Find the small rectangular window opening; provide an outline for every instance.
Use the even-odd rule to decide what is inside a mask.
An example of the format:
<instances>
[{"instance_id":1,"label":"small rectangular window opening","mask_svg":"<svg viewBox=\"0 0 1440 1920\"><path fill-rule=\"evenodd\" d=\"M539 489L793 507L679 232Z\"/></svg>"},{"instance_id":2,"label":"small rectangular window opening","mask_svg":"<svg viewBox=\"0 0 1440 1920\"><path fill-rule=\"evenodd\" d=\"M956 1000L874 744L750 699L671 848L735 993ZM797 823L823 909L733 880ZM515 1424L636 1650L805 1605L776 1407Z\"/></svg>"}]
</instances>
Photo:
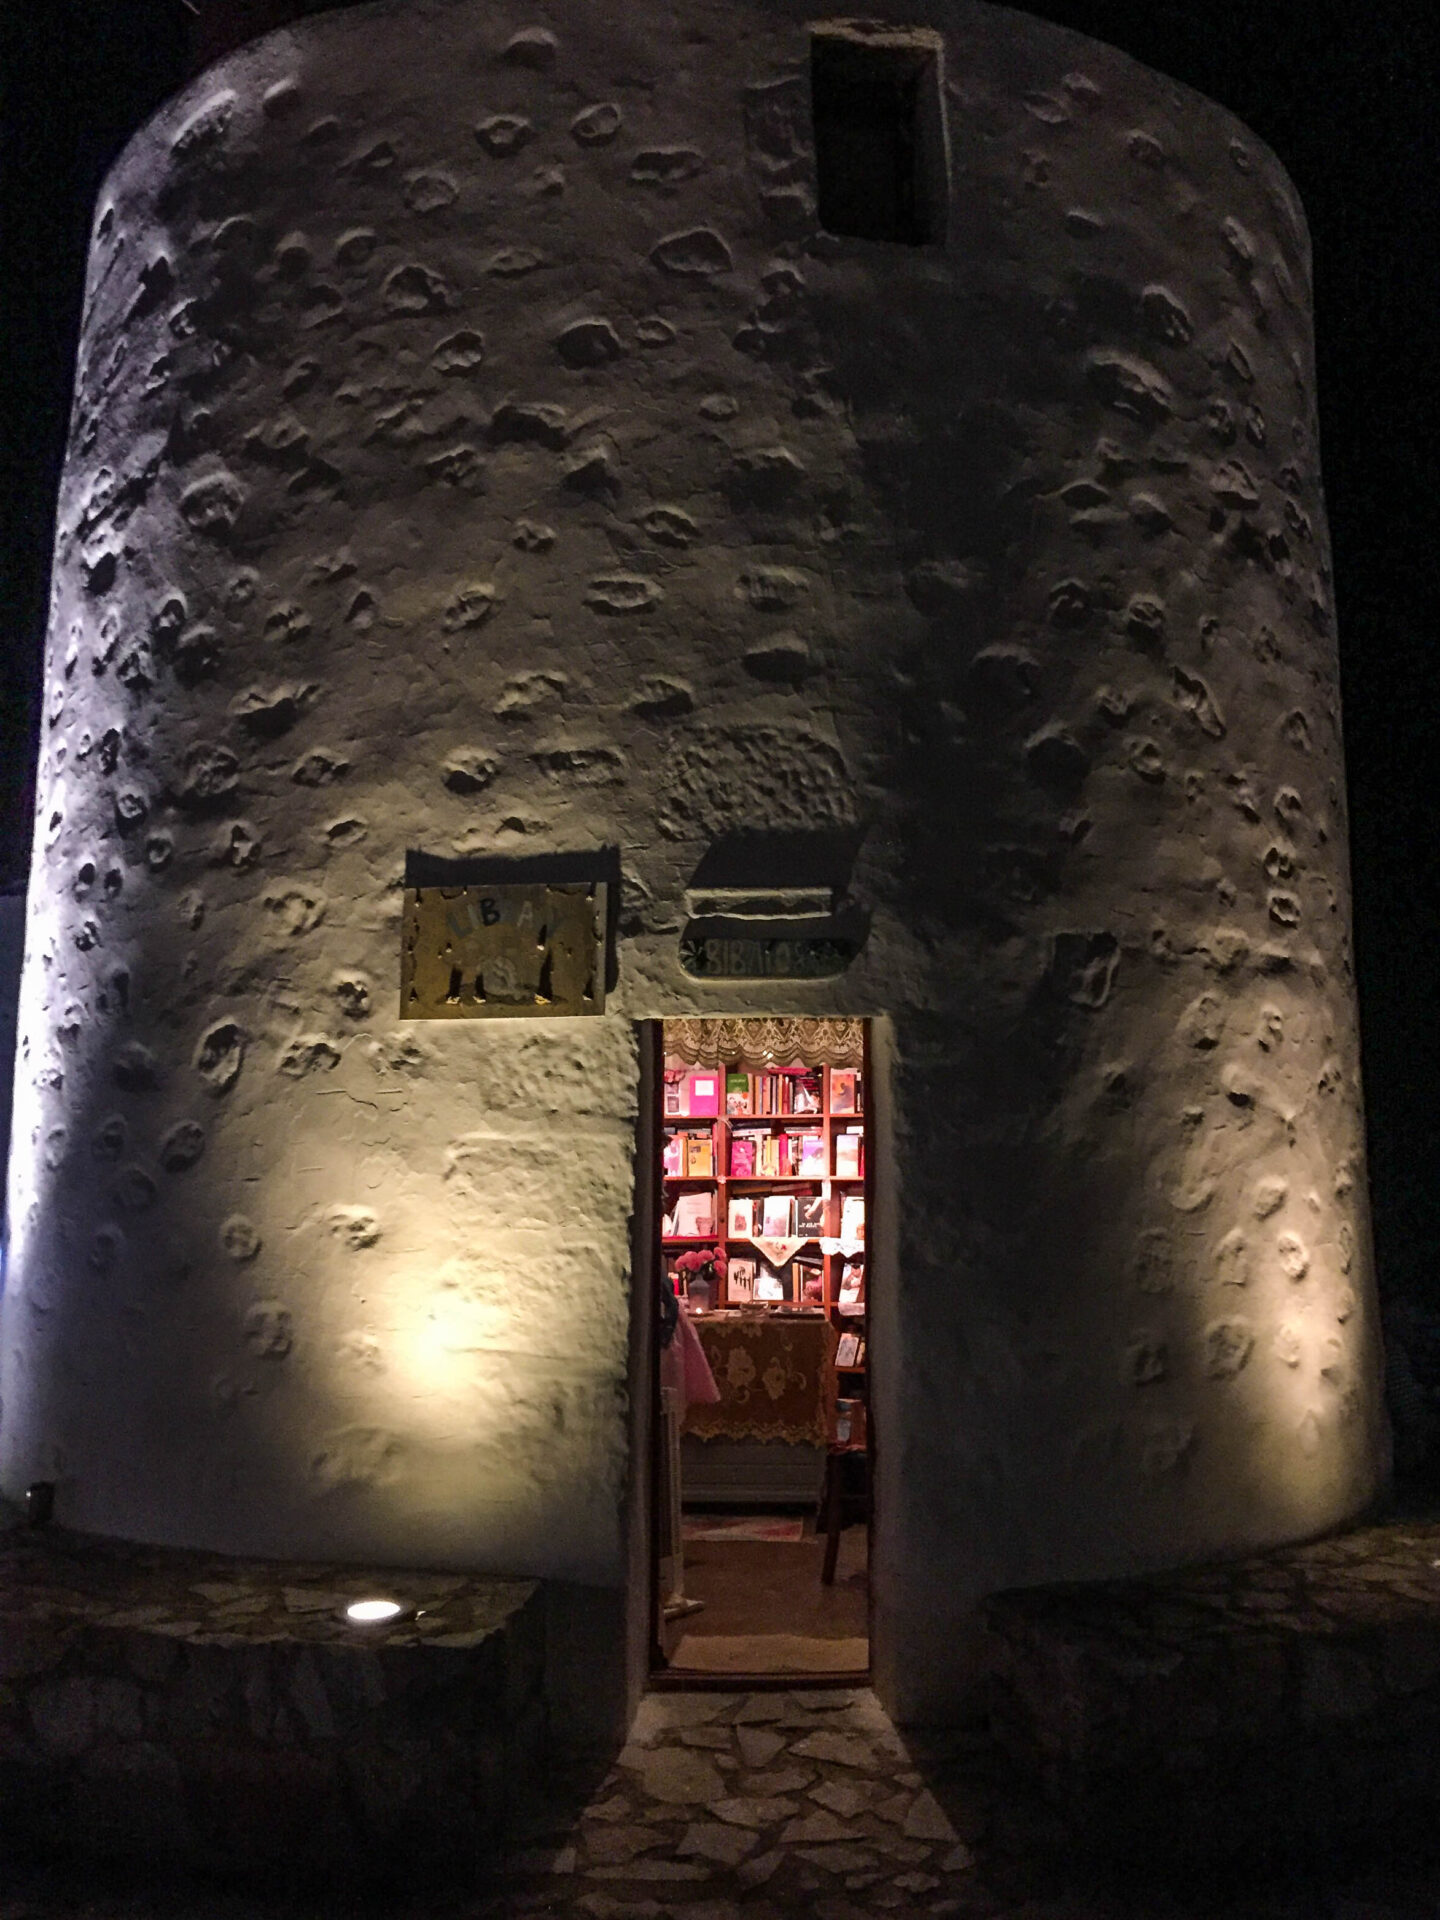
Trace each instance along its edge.
<instances>
[{"instance_id":1,"label":"small rectangular window opening","mask_svg":"<svg viewBox=\"0 0 1440 1920\"><path fill-rule=\"evenodd\" d=\"M811 39L811 93L820 225L831 234L911 245L935 244L944 239L947 174L939 50L919 34L861 38L855 32L815 32Z\"/></svg>"}]
</instances>

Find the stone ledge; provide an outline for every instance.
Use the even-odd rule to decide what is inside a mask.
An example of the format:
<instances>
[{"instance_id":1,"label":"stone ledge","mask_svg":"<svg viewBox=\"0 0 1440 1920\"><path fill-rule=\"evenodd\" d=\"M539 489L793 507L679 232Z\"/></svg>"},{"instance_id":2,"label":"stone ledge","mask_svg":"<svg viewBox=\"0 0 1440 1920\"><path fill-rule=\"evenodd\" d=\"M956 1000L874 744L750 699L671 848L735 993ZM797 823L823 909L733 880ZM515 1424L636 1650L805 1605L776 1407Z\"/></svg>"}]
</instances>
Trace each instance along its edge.
<instances>
[{"instance_id":1,"label":"stone ledge","mask_svg":"<svg viewBox=\"0 0 1440 1920\"><path fill-rule=\"evenodd\" d=\"M1231 1563L1129 1580L1010 1591L990 1598L982 1612L992 1729L1001 1744L1065 1817L1078 1842L1088 1847L1216 1858L1253 1848L1311 1847L1432 1818L1440 1798L1440 1524L1426 1521L1376 1527Z\"/></svg>"},{"instance_id":2,"label":"stone ledge","mask_svg":"<svg viewBox=\"0 0 1440 1920\"><path fill-rule=\"evenodd\" d=\"M465 1575L256 1561L139 1546L46 1529L0 1532L0 1840L6 1847L143 1859L202 1869L292 1876L352 1874L467 1878L483 1868L536 1778L546 1749L541 1598L536 1583ZM400 1600L407 1611L393 1624L356 1628L342 1617L349 1600L377 1594Z\"/></svg>"}]
</instances>

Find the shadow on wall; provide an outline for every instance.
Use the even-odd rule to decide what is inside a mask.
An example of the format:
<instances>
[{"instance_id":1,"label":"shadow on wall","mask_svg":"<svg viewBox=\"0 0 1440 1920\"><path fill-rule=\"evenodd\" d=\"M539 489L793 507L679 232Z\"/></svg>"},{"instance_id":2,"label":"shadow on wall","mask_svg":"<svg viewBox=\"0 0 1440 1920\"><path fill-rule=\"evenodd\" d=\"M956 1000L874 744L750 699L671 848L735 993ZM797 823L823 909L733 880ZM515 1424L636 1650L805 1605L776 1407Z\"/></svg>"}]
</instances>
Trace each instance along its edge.
<instances>
[{"instance_id":1,"label":"shadow on wall","mask_svg":"<svg viewBox=\"0 0 1440 1920\"><path fill-rule=\"evenodd\" d=\"M8 1240L6 1229L6 1170L8 1163L14 1060L17 1038L17 1006L24 938L25 898L24 893L0 893L0 1290L3 1290L4 1248Z\"/></svg>"}]
</instances>

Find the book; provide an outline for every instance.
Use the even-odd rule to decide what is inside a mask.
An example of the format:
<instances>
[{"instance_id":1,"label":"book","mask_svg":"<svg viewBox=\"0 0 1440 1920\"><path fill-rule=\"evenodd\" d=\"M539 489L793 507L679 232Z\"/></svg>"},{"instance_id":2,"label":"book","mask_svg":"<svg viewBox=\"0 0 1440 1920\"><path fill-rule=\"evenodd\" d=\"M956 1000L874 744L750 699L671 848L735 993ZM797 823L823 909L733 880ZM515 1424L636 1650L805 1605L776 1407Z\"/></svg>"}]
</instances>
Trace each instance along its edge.
<instances>
[{"instance_id":1,"label":"book","mask_svg":"<svg viewBox=\"0 0 1440 1920\"><path fill-rule=\"evenodd\" d=\"M821 1110L821 1080L818 1071L808 1070L792 1077L794 1082L791 1111L797 1114L818 1114Z\"/></svg>"},{"instance_id":2,"label":"book","mask_svg":"<svg viewBox=\"0 0 1440 1920\"><path fill-rule=\"evenodd\" d=\"M728 1201L727 1236L731 1239L751 1239L755 1230L754 1215L754 1201L750 1198L739 1198Z\"/></svg>"},{"instance_id":3,"label":"book","mask_svg":"<svg viewBox=\"0 0 1440 1920\"><path fill-rule=\"evenodd\" d=\"M822 1196L798 1196L796 1202L796 1234L802 1238L817 1239L823 1235L824 1229L826 1202Z\"/></svg>"},{"instance_id":4,"label":"book","mask_svg":"<svg viewBox=\"0 0 1440 1920\"><path fill-rule=\"evenodd\" d=\"M728 1117L745 1116L751 1114L750 1076L746 1073L728 1073L725 1079L725 1112Z\"/></svg>"},{"instance_id":5,"label":"book","mask_svg":"<svg viewBox=\"0 0 1440 1920\"><path fill-rule=\"evenodd\" d=\"M729 1173L732 1178L754 1178L756 1173L756 1154L757 1140L756 1135L736 1132L731 1138L729 1160Z\"/></svg>"},{"instance_id":6,"label":"book","mask_svg":"<svg viewBox=\"0 0 1440 1920\"><path fill-rule=\"evenodd\" d=\"M818 1132L807 1132L799 1135L800 1151L798 1170L799 1174L820 1177L825 1174L824 1136Z\"/></svg>"},{"instance_id":7,"label":"book","mask_svg":"<svg viewBox=\"0 0 1440 1920\"><path fill-rule=\"evenodd\" d=\"M720 1109L720 1075L714 1071L691 1072L686 1081L686 1109L689 1115L696 1117L718 1117Z\"/></svg>"},{"instance_id":8,"label":"book","mask_svg":"<svg viewBox=\"0 0 1440 1920\"><path fill-rule=\"evenodd\" d=\"M683 1112L683 1075L677 1070L665 1069L663 1076L663 1111L666 1116L676 1116Z\"/></svg>"},{"instance_id":9,"label":"book","mask_svg":"<svg viewBox=\"0 0 1440 1920\"><path fill-rule=\"evenodd\" d=\"M763 1225L763 1237L767 1239L789 1239L795 1237L795 1201L791 1195L778 1196L766 1196L763 1201L762 1215Z\"/></svg>"},{"instance_id":10,"label":"book","mask_svg":"<svg viewBox=\"0 0 1440 1920\"><path fill-rule=\"evenodd\" d=\"M797 1258L792 1264L797 1300L810 1305L822 1305L824 1300L824 1269L818 1261Z\"/></svg>"},{"instance_id":11,"label":"book","mask_svg":"<svg viewBox=\"0 0 1440 1920\"><path fill-rule=\"evenodd\" d=\"M708 1131L689 1131L685 1136L685 1173L692 1177L713 1177L715 1169L713 1139Z\"/></svg>"},{"instance_id":12,"label":"book","mask_svg":"<svg viewBox=\"0 0 1440 1920\"><path fill-rule=\"evenodd\" d=\"M836 1368L851 1368L858 1364L860 1342L858 1337L854 1332L846 1331L839 1336L835 1357Z\"/></svg>"},{"instance_id":13,"label":"book","mask_svg":"<svg viewBox=\"0 0 1440 1920\"><path fill-rule=\"evenodd\" d=\"M691 1238L710 1238L715 1233L714 1196L710 1193L687 1193L679 1196L675 1205L676 1237Z\"/></svg>"},{"instance_id":14,"label":"book","mask_svg":"<svg viewBox=\"0 0 1440 1920\"><path fill-rule=\"evenodd\" d=\"M861 1111L858 1104L859 1092L859 1075L854 1069L830 1069L829 1082L830 1110L832 1114L847 1114Z\"/></svg>"},{"instance_id":15,"label":"book","mask_svg":"<svg viewBox=\"0 0 1440 1920\"><path fill-rule=\"evenodd\" d=\"M865 1239L865 1203L862 1196L850 1195L843 1200L841 1209L840 1236L842 1243L863 1244Z\"/></svg>"},{"instance_id":16,"label":"book","mask_svg":"<svg viewBox=\"0 0 1440 1920\"><path fill-rule=\"evenodd\" d=\"M789 1298L784 1280L777 1272L766 1263L762 1262L756 1275L754 1286L754 1297L757 1301L782 1302Z\"/></svg>"},{"instance_id":17,"label":"book","mask_svg":"<svg viewBox=\"0 0 1440 1920\"><path fill-rule=\"evenodd\" d=\"M755 1296L757 1262L750 1258L731 1258L728 1263L726 1280L727 1298L732 1304L750 1302Z\"/></svg>"},{"instance_id":18,"label":"book","mask_svg":"<svg viewBox=\"0 0 1440 1920\"><path fill-rule=\"evenodd\" d=\"M846 1262L842 1274L837 1302L842 1309L859 1307L864 1301L865 1272L863 1259L851 1259Z\"/></svg>"},{"instance_id":19,"label":"book","mask_svg":"<svg viewBox=\"0 0 1440 1920\"><path fill-rule=\"evenodd\" d=\"M684 1161L685 1147L684 1136L678 1132L671 1131L666 1133L662 1157L663 1172L669 1177L680 1177L685 1172Z\"/></svg>"},{"instance_id":20,"label":"book","mask_svg":"<svg viewBox=\"0 0 1440 1920\"><path fill-rule=\"evenodd\" d=\"M838 1179L863 1177L863 1130L856 1128L846 1128L835 1135L835 1175Z\"/></svg>"}]
</instances>

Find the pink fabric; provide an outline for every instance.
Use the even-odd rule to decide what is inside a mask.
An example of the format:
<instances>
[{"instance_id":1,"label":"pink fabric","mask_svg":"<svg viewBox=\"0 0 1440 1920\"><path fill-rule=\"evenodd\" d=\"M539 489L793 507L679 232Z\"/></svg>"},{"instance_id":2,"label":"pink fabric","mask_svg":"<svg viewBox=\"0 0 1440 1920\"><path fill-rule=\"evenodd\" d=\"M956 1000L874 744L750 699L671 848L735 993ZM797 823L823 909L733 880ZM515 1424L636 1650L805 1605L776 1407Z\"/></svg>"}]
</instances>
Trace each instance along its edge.
<instances>
[{"instance_id":1,"label":"pink fabric","mask_svg":"<svg viewBox=\"0 0 1440 1920\"><path fill-rule=\"evenodd\" d=\"M670 1344L661 1354L661 1384L680 1395L682 1403L681 1411L690 1404L716 1404L721 1396L698 1335L683 1301L678 1303L679 1311L676 1329Z\"/></svg>"}]
</instances>

